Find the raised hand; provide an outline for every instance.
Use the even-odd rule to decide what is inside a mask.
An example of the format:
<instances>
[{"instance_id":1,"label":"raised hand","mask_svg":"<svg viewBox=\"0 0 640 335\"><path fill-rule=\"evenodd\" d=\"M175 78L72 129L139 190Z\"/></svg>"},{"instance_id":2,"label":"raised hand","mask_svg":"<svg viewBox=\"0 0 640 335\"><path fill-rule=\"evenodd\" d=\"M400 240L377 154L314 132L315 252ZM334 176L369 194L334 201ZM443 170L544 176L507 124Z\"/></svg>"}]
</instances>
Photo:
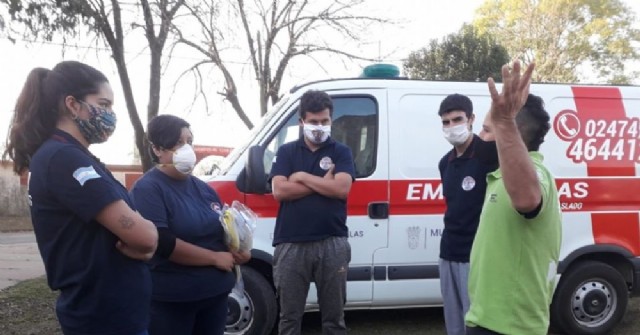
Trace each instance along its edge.
<instances>
[{"instance_id":1,"label":"raised hand","mask_svg":"<svg viewBox=\"0 0 640 335\"><path fill-rule=\"evenodd\" d=\"M503 122L513 122L515 117L526 101L528 96L532 73L535 67L535 63L530 63L525 71L521 76L521 65L519 60L514 60L512 69L507 65L503 65L502 70L503 85L500 93L498 92L494 79L489 77L488 84L492 101L490 113L492 122L496 123Z\"/></svg>"}]
</instances>

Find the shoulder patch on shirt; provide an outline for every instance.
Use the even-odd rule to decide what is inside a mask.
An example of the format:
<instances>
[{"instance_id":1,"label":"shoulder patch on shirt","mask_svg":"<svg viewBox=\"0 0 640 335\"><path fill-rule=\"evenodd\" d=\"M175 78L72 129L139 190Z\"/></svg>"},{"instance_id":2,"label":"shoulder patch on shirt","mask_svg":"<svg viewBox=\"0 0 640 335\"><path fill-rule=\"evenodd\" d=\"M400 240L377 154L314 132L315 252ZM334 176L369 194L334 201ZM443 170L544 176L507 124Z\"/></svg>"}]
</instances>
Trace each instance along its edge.
<instances>
[{"instance_id":1,"label":"shoulder patch on shirt","mask_svg":"<svg viewBox=\"0 0 640 335\"><path fill-rule=\"evenodd\" d=\"M101 177L95 170L93 166L88 166L86 167L81 167L74 171L73 173L73 177L79 182L82 187L88 180L101 178Z\"/></svg>"}]
</instances>

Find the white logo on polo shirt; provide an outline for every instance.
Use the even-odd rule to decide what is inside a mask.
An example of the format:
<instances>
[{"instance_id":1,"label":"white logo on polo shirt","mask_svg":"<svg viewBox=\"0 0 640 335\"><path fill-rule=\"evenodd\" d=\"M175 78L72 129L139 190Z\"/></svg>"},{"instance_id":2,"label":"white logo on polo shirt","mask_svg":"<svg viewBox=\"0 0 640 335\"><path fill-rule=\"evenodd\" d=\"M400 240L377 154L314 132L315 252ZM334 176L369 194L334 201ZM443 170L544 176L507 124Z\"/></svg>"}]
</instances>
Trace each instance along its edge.
<instances>
[{"instance_id":1,"label":"white logo on polo shirt","mask_svg":"<svg viewBox=\"0 0 640 335\"><path fill-rule=\"evenodd\" d=\"M468 176L464 178L462 182L462 186L463 190L468 191L472 190L475 186L476 183L473 177L469 176Z\"/></svg>"},{"instance_id":2,"label":"white logo on polo shirt","mask_svg":"<svg viewBox=\"0 0 640 335\"><path fill-rule=\"evenodd\" d=\"M74 171L73 173L73 177L79 182L82 187L88 180L101 178L101 177L95 170L93 166L88 166L86 167L81 167Z\"/></svg>"},{"instance_id":3,"label":"white logo on polo shirt","mask_svg":"<svg viewBox=\"0 0 640 335\"><path fill-rule=\"evenodd\" d=\"M333 163L331 158L327 156L325 156L320 160L319 165L325 171L329 169Z\"/></svg>"}]
</instances>

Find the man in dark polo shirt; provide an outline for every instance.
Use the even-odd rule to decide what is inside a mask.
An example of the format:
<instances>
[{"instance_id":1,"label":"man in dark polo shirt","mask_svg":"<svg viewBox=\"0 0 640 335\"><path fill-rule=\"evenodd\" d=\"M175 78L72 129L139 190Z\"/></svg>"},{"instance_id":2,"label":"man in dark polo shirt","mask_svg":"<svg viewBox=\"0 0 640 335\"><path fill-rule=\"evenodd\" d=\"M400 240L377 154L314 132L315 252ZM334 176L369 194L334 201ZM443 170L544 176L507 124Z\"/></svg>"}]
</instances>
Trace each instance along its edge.
<instances>
[{"instance_id":1,"label":"man in dark polo shirt","mask_svg":"<svg viewBox=\"0 0 640 335\"><path fill-rule=\"evenodd\" d=\"M439 167L447 209L444 216L444 227L440 247L440 259L439 264L441 291L443 296L445 323L448 335L465 335L464 317L470 306L467 287L468 280L470 252L477 228L487 186L486 175L498 168L498 160L495 142L484 142L471 131L474 118L472 101L466 96L455 93L446 97L441 103L439 111L445 138L454 147L439 161Z\"/></svg>"},{"instance_id":2,"label":"man in dark polo shirt","mask_svg":"<svg viewBox=\"0 0 640 335\"><path fill-rule=\"evenodd\" d=\"M278 150L271 173L274 198L281 203L275 225L273 245L275 246L273 271L280 307L279 334L300 334L307 294L312 281L316 284L322 319L323 334L346 334L343 309L346 298L346 280L351 254L346 223L346 200L354 179L355 169L351 151L346 145L336 142L330 137L333 108L331 98L324 92L311 90L302 95L300 103L300 124L304 135L298 140L284 144Z\"/></svg>"}]
</instances>

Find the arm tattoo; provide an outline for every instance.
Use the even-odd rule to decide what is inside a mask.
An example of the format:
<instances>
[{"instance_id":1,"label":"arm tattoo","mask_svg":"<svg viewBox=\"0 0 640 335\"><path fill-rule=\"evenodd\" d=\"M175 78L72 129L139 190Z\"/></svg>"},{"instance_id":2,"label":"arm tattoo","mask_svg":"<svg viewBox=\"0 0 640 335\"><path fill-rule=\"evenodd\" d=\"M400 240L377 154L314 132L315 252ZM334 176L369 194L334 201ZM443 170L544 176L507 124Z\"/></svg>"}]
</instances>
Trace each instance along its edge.
<instances>
[{"instance_id":1,"label":"arm tattoo","mask_svg":"<svg viewBox=\"0 0 640 335\"><path fill-rule=\"evenodd\" d=\"M122 215L119 221L123 228L128 229L132 228L135 224L134 220L128 216Z\"/></svg>"}]
</instances>

